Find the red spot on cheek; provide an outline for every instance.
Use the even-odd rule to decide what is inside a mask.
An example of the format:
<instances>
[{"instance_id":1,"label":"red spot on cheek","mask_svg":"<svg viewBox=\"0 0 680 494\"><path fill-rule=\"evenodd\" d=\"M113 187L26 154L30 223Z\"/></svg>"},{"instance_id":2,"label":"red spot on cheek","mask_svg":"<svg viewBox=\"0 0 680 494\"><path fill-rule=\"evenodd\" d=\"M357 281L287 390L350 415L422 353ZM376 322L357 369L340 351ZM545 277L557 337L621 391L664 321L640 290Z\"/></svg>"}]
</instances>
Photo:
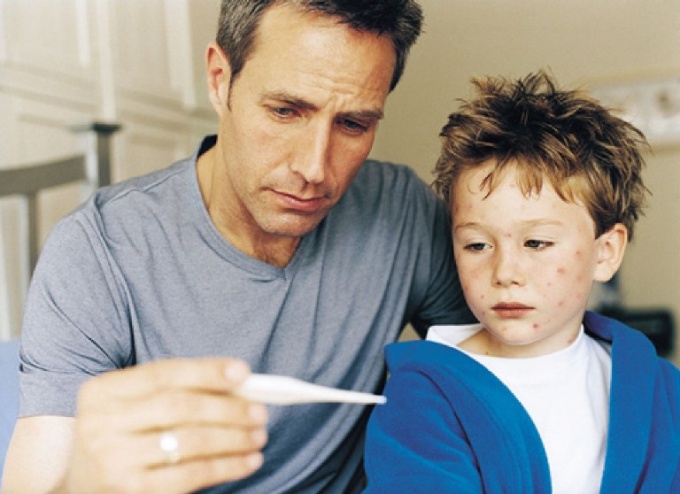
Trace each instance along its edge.
<instances>
[{"instance_id":1,"label":"red spot on cheek","mask_svg":"<svg viewBox=\"0 0 680 494\"><path fill-rule=\"evenodd\" d=\"M534 323L532 327L534 331L538 331L540 328L538 324L536 323Z\"/></svg>"},{"instance_id":2,"label":"red spot on cheek","mask_svg":"<svg viewBox=\"0 0 680 494\"><path fill-rule=\"evenodd\" d=\"M564 275L566 272L566 268L562 267L561 267L557 269L557 274L560 275Z\"/></svg>"}]
</instances>

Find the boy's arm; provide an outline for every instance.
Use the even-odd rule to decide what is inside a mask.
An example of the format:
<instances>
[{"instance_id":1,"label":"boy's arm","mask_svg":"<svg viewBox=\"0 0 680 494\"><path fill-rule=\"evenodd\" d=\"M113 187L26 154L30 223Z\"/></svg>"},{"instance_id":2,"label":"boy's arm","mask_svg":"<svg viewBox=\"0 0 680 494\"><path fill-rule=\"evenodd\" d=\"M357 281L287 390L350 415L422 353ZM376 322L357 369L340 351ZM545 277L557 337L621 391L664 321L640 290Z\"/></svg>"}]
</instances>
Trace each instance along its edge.
<instances>
[{"instance_id":1,"label":"boy's arm","mask_svg":"<svg viewBox=\"0 0 680 494\"><path fill-rule=\"evenodd\" d=\"M366 442L365 462L368 479L368 487L364 494L376 494L385 492L410 494L438 492L479 493L483 490L478 469L470 446L450 404L431 380L423 374L407 370L397 370L389 379L385 392L388 400L386 405L376 406L369 421Z\"/></svg>"}]
</instances>

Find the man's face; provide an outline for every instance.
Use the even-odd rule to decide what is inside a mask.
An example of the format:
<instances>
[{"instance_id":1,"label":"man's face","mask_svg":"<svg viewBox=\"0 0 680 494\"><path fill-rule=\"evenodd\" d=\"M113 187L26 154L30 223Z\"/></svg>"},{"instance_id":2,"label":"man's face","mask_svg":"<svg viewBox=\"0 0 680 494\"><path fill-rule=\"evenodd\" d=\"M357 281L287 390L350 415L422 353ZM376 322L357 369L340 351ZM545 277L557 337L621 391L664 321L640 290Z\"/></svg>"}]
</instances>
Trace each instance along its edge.
<instances>
[{"instance_id":1,"label":"man's face","mask_svg":"<svg viewBox=\"0 0 680 494\"><path fill-rule=\"evenodd\" d=\"M219 84L213 102L220 118L216 166L224 166L224 180L211 185L219 188L221 206L230 223L241 229L243 235L262 240L271 236L300 237L314 229L342 196L370 151L378 122L382 115L394 68L395 56L391 39L372 34L357 32L331 18L300 12L293 6L276 6L265 13L257 34L253 52L229 90L228 71ZM224 54L212 53L216 58Z\"/></svg>"}]
</instances>

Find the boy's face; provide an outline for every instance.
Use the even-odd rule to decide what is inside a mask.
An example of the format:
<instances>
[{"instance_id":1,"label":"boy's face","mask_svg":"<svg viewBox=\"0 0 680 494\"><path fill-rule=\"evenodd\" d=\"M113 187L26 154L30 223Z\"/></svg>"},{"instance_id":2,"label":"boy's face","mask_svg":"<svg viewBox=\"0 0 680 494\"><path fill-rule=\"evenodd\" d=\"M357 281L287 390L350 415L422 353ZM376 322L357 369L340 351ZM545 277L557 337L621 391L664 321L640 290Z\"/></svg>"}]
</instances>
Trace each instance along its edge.
<instances>
[{"instance_id":1,"label":"boy's face","mask_svg":"<svg viewBox=\"0 0 680 494\"><path fill-rule=\"evenodd\" d=\"M523 357L547 354L568 346L578 333L594 279L605 282L614 274L620 261L615 259L617 252L609 235L615 235L614 241L622 241L625 248L625 228L618 225L595 240L594 223L584 206L562 200L546 179L540 193L525 197L517 185L515 167L510 167L494 191L487 197L488 189L480 190L480 184L496 163L488 162L482 166L462 173L455 184L452 203L454 251L458 270L466 299L472 311L488 332L492 356Z\"/></svg>"}]
</instances>

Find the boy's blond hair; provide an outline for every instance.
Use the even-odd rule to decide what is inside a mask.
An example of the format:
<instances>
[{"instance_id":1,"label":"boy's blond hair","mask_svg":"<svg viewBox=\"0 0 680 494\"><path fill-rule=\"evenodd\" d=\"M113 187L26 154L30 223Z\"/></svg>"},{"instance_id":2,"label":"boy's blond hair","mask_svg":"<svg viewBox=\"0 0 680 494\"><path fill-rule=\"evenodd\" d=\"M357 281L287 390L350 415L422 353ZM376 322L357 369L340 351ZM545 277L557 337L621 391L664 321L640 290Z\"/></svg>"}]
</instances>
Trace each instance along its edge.
<instances>
[{"instance_id":1,"label":"boy's blond hair","mask_svg":"<svg viewBox=\"0 0 680 494\"><path fill-rule=\"evenodd\" d=\"M441 154L436 166L434 188L451 206L453 185L460 173L493 159L497 164L481 185L491 194L508 165L518 166L519 185L524 195L540 192L545 177L563 200L583 203L595 222L595 237L599 236L618 223L624 223L632 239L634 224L642 213L647 192L641 174L644 163L641 150L648 147L643 133L629 123L617 117L594 99L579 91L559 90L551 76L542 71L515 81L502 78L485 78L472 80L477 92L475 99L464 101L458 112L451 114L440 135L443 141Z\"/></svg>"}]
</instances>

